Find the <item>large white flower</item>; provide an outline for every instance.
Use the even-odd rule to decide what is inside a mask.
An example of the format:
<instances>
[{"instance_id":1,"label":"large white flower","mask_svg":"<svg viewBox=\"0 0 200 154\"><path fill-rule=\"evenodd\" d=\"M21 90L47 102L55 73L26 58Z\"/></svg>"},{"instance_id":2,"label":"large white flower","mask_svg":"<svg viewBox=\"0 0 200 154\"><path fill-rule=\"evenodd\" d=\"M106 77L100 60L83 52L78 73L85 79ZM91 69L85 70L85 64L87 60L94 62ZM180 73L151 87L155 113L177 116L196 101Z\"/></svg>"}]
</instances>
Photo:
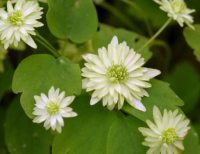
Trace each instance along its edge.
<instances>
[{"instance_id":1,"label":"large white flower","mask_svg":"<svg viewBox=\"0 0 200 154\"><path fill-rule=\"evenodd\" d=\"M150 128L142 128L144 127L139 128L139 131L145 136L145 140L142 144L151 148L147 151L147 154L177 154L181 153L184 149L183 143L182 143L190 128L188 125L189 125L189 120L185 118L186 117L182 114L178 114L178 110L172 111L167 111L165 108L163 115L161 113L159 109L155 106L154 105L153 112L153 116L154 122L147 120L147 124Z\"/></svg>"},{"instance_id":2,"label":"large white flower","mask_svg":"<svg viewBox=\"0 0 200 154\"><path fill-rule=\"evenodd\" d=\"M44 122L44 127L47 129L52 128L50 129L55 130L60 133L62 131L61 127L65 126L64 125L63 117L73 117L77 116L77 113L73 112L73 109L70 107L69 106L73 101L75 97L76 96L71 96L65 97L65 93L64 91L60 93L59 94L60 89L54 89L53 85L48 92L48 96L47 96L43 93L42 92L40 96L34 96L35 102L36 102L35 105L33 113L34 116L35 114L35 119L34 117L33 122L37 123L41 123Z\"/></svg>"},{"instance_id":3,"label":"large white flower","mask_svg":"<svg viewBox=\"0 0 200 154\"><path fill-rule=\"evenodd\" d=\"M141 111L146 111L145 107L141 102L141 98L144 96L148 96L148 93L143 89L151 87L151 83L145 82L161 73L159 70L142 67L144 64L144 58L142 58L140 54L131 49L127 46L126 42L118 43L118 39L115 35L109 45L108 43L108 48L103 47L98 50L98 56L93 54L87 54L82 57L87 61L87 62L82 70L82 76L86 78L83 81L83 86L88 92L93 91L91 100L89 101L92 106L102 99L103 106L107 106L108 109L111 110L117 105L120 110L123 105L125 100L132 106Z\"/></svg>"},{"instance_id":4,"label":"large white flower","mask_svg":"<svg viewBox=\"0 0 200 154\"><path fill-rule=\"evenodd\" d=\"M193 17L190 14L196 11L193 9L189 9L184 1L185 0L153 0L160 5L160 9L161 9L166 12L167 12L167 13L170 18L172 18L178 22L181 27L183 27L184 23L185 23L190 27L193 29L195 28L192 25L193 21Z\"/></svg>"},{"instance_id":5,"label":"large white flower","mask_svg":"<svg viewBox=\"0 0 200 154\"><path fill-rule=\"evenodd\" d=\"M39 5L37 1L32 1L18 0L15 5L14 7L10 1L7 2L7 11L3 10L5 9L0 9L0 39L4 45L4 49L5 47L6 49L12 44L17 47L19 42L22 40L23 41L30 46L34 48L38 47L37 46L31 36L36 34L35 32L35 28L43 26L43 24L37 20L43 16L40 16L44 13L41 11L42 9Z\"/></svg>"}]
</instances>

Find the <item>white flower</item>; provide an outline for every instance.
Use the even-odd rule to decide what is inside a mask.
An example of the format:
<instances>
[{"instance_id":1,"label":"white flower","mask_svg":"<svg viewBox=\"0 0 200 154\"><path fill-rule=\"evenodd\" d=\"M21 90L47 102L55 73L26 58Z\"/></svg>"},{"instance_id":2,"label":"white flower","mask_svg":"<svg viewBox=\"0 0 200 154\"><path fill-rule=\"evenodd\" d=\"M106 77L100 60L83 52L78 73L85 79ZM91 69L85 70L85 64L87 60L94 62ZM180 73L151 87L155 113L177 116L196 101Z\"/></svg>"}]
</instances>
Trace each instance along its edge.
<instances>
[{"instance_id":1,"label":"white flower","mask_svg":"<svg viewBox=\"0 0 200 154\"><path fill-rule=\"evenodd\" d=\"M178 114L178 109L174 111L167 111L165 108L163 115L161 113L159 109L155 106L154 105L153 111L153 115L154 123L149 120L147 120L147 124L150 128L142 128L144 127L139 128L139 131L145 136L145 140L142 144L151 148L147 151L147 154L178 154L182 151L184 150L183 141L188 132L189 128L190 130L189 124L189 120L185 118L186 117L182 114Z\"/></svg>"},{"instance_id":2,"label":"white flower","mask_svg":"<svg viewBox=\"0 0 200 154\"><path fill-rule=\"evenodd\" d=\"M47 3L47 0L26 0L29 1L37 1L45 3ZM15 3L19 0L11 0L12 3Z\"/></svg>"},{"instance_id":3,"label":"white flower","mask_svg":"<svg viewBox=\"0 0 200 154\"><path fill-rule=\"evenodd\" d=\"M73 109L70 107L68 107L73 101L75 97L76 96L71 96L65 97L65 93L64 91L60 93L59 94L60 89L59 88L55 90L53 86L52 86L48 92L48 96L47 96L43 93L42 92L40 96L34 96L35 102L36 102L35 105L33 113L36 117L32 121L36 123L40 123L44 122L44 127L47 129L52 128L50 129L55 130L60 133L62 131L61 127L65 125L64 124L63 117L73 117L77 116L77 113L73 112Z\"/></svg>"},{"instance_id":4,"label":"white flower","mask_svg":"<svg viewBox=\"0 0 200 154\"><path fill-rule=\"evenodd\" d=\"M4 45L5 50L6 49L12 44L17 47L19 42L22 40L23 41L30 46L34 48L38 48L31 36L32 35L36 35L35 30L36 27L40 27L44 25L43 24L37 20L41 18L43 13L42 14L42 9L36 1L32 1L18 0L13 8L11 1L7 1L7 11L3 10L5 9L0 9L0 39Z\"/></svg>"},{"instance_id":5,"label":"white flower","mask_svg":"<svg viewBox=\"0 0 200 154\"><path fill-rule=\"evenodd\" d=\"M141 102L141 98L144 96L148 96L148 93L143 89L151 87L151 83L145 82L161 73L159 70L142 67L144 64L144 58L142 58L140 54L131 49L127 46L126 42L118 43L118 39L115 35L109 45L108 43L108 48L103 47L98 50L98 56L93 54L87 54L82 57L87 61L87 62L82 70L82 76L86 78L83 81L83 88L88 92L93 91L91 100L89 101L92 106L102 99L103 106L107 106L108 109L111 110L117 105L119 110L122 108L125 100L132 106L141 111L146 111L145 107Z\"/></svg>"},{"instance_id":6,"label":"white flower","mask_svg":"<svg viewBox=\"0 0 200 154\"><path fill-rule=\"evenodd\" d=\"M168 16L171 18L172 18L178 22L181 27L183 27L184 23L186 23L190 28L194 29L193 25L192 27L193 19L193 18L190 14L196 11L193 9L189 9L184 1L185 0L153 0L160 5L160 9L161 9L166 12L167 12Z\"/></svg>"}]
</instances>

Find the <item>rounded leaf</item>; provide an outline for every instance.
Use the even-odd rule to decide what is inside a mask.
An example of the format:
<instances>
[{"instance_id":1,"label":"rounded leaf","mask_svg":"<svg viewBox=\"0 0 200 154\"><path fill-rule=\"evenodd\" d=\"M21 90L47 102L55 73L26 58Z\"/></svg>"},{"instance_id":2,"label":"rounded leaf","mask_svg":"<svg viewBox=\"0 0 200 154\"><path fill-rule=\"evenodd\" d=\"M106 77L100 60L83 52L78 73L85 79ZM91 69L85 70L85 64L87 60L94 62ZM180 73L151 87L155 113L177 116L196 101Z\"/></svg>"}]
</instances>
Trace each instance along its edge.
<instances>
[{"instance_id":1,"label":"rounded leaf","mask_svg":"<svg viewBox=\"0 0 200 154\"><path fill-rule=\"evenodd\" d=\"M56 37L61 38L68 38L73 41L79 43L86 41L91 38L94 33L96 32L97 26L97 15L95 7L92 0L48 0L49 5L49 9L47 15L47 20L48 26L50 30Z\"/></svg>"},{"instance_id":2,"label":"rounded leaf","mask_svg":"<svg viewBox=\"0 0 200 154\"><path fill-rule=\"evenodd\" d=\"M49 89L53 86L56 88L60 88L61 91L65 91L65 92L67 96L76 94L76 95L80 94L81 90L81 75L79 66L76 64L72 64L70 61L63 57L56 59L52 56L44 54L37 54L39 55L34 55L30 56L22 61L17 68L14 74L12 86L13 91L16 93L22 93L21 98L21 104L26 113L29 117L30 117L34 116L32 114L34 106L35 101L34 100L34 95L39 95L42 93L47 93Z\"/></svg>"}]
</instances>

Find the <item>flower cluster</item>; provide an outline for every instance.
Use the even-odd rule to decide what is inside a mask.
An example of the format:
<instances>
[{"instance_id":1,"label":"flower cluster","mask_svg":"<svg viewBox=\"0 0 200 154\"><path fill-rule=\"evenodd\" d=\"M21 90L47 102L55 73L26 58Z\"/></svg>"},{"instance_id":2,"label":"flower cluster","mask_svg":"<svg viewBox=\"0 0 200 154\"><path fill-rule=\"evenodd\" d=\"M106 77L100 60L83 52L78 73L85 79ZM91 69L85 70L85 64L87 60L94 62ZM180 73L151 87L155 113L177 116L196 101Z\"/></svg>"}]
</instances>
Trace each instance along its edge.
<instances>
[{"instance_id":1,"label":"flower cluster","mask_svg":"<svg viewBox=\"0 0 200 154\"><path fill-rule=\"evenodd\" d=\"M145 62L141 55L128 47L126 42L118 43L118 39L115 35L106 50L105 46L99 49L98 50L98 55L91 54L87 54L83 56L84 60L86 61L85 66L82 70L82 76L86 78L83 79L83 88L88 92L93 91L91 100L89 101L92 106L102 99L103 106L107 106L108 109L111 110L117 105L118 109L122 108L125 100L132 106L137 109L142 111L146 111L146 107L142 104L141 99L144 96L148 96L148 92L144 89L151 87L151 84L147 82L152 78L160 74L159 70L142 67Z\"/></svg>"},{"instance_id":2,"label":"flower cluster","mask_svg":"<svg viewBox=\"0 0 200 154\"><path fill-rule=\"evenodd\" d=\"M82 68L83 84L83 89L92 93L90 104L93 105L102 99L103 106L106 106L110 110L114 109L117 105L117 109L121 109L126 101L135 108L142 111L147 111L141 100L143 96L149 96L145 89L151 87L151 84L147 82L152 78L160 74L159 70L143 67L144 63L144 60L139 53L137 53L132 49L127 46L126 42L118 43L118 38L114 36L107 48L103 47L98 50L98 55L91 54L87 54L82 57L86 60L85 67ZM163 116L158 108L154 105L153 112L153 118L154 122L147 120L147 124L149 128L140 127L139 130L145 138L143 145L150 147L146 154L176 154L180 153L184 150L183 141L189 130L189 121L183 114L179 114L178 110L172 111L167 111L165 108ZM68 118L78 116L69 105L72 103L75 97L71 96L65 97L65 92L59 93L60 89L55 89L51 87L47 95L41 92L40 96L34 96L35 101L35 105L33 113L34 117L33 122L38 123L44 122L44 128L55 130L60 133L64 124L63 116Z\"/></svg>"},{"instance_id":3,"label":"flower cluster","mask_svg":"<svg viewBox=\"0 0 200 154\"><path fill-rule=\"evenodd\" d=\"M142 144L151 148L147 151L147 154L177 154L184 150L184 147L182 142L187 134L189 129L190 129L189 124L189 120L185 118L186 117L182 114L178 114L178 110L172 111L167 111L165 108L163 115L161 113L159 109L155 106L154 105L153 112L153 116L154 122L147 120L147 124L150 128L142 128L144 127L139 128L139 131L145 136L145 140Z\"/></svg>"},{"instance_id":4,"label":"flower cluster","mask_svg":"<svg viewBox=\"0 0 200 154\"><path fill-rule=\"evenodd\" d=\"M91 93L90 105L93 105L101 101L102 105L110 110L117 108L119 110L123 108L125 102L136 109L145 112L146 108L142 101L144 96L149 97L148 91L146 90L152 86L149 81L161 73L159 70L150 68L144 67L145 61L141 54L137 53L134 49L130 48L125 41L120 43L118 40L117 36L114 36L111 41L106 47L102 47L98 49L98 55L89 53L82 56L85 61L84 66L81 70L81 74L83 78L82 83L82 88ZM37 48L37 46L32 37L32 36L36 35L36 28L43 26L43 23L39 21L42 17L42 7L39 6L39 2L47 3L48 0L8 0L6 8L0 8L0 72L3 72L3 61L7 52L6 48L14 46L17 47L23 42L33 48ZM178 112L178 110L173 111L164 109L163 115L157 106L153 106L153 121L147 120L146 122L149 128L140 127L139 130L145 138L142 144L145 146L149 147L147 154L179 154L184 150L183 141L190 129L189 125L190 121L182 114ZM43 93L33 96L35 102L32 113L34 123L42 123L46 130L50 129L59 133L61 133L64 126L64 118L70 118L75 117L78 115L70 106L76 96L65 96L65 92L53 86L49 89L47 94ZM194 29L193 24L193 17L190 15L196 10L188 8L184 0L152 0L161 6L159 8L166 12L170 18L164 26L150 39L144 45L141 49L143 49L151 43L172 19L177 21L182 28L185 24ZM78 51L75 45L68 42L66 50L70 50L75 52ZM51 51L54 49L46 40L43 40L46 47ZM103 2L103 0L94 0L94 3L99 4ZM73 58L76 60L82 59L80 55L80 57ZM0 7L6 3L1 2ZM60 46L64 43L60 41Z\"/></svg>"},{"instance_id":5,"label":"flower cluster","mask_svg":"<svg viewBox=\"0 0 200 154\"><path fill-rule=\"evenodd\" d=\"M190 14L196 11L193 9L189 9L184 1L185 0L153 0L160 5L160 9L161 9L166 12L167 12L167 13L170 18L172 18L178 22L181 27L183 27L184 22L185 23L190 27L193 29L195 28L192 25L193 21L193 17Z\"/></svg>"},{"instance_id":6,"label":"flower cluster","mask_svg":"<svg viewBox=\"0 0 200 154\"><path fill-rule=\"evenodd\" d=\"M13 45L17 47L19 42L23 41L30 46L34 48L38 47L37 46L31 36L32 35L36 35L35 30L35 28L43 26L43 24L37 20L42 17L41 15L43 14L41 10L42 10L37 1L18 0L14 5L14 7L10 0L7 3L7 11L3 8L0 9L0 39L3 44L4 44L4 48L6 49L10 46L8 45Z\"/></svg>"},{"instance_id":7,"label":"flower cluster","mask_svg":"<svg viewBox=\"0 0 200 154\"><path fill-rule=\"evenodd\" d=\"M35 102L36 102L35 105L34 109L33 114L35 117L32 121L36 123L40 123L44 122L44 127L47 129L52 128L50 129L55 130L60 133L62 130L62 128L64 125L63 117L73 117L77 116L77 113L73 112L73 109L70 107L69 106L73 101L75 97L76 96L71 96L65 97L65 92L58 92L60 91L59 87L58 89L54 89L53 85L48 92L48 94L47 96L43 93L42 92L40 96L34 96Z\"/></svg>"}]
</instances>

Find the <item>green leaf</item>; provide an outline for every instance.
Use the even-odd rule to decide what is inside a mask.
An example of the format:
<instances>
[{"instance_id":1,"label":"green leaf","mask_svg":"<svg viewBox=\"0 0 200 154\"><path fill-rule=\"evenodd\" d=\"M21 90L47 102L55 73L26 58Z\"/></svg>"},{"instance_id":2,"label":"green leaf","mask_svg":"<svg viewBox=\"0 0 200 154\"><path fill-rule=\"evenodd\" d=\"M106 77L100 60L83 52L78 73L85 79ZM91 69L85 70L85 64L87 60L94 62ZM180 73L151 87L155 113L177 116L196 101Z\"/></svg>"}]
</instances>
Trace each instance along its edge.
<instances>
[{"instance_id":1,"label":"green leaf","mask_svg":"<svg viewBox=\"0 0 200 154\"><path fill-rule=\"evenodd\" d=\"M124 29L120 29L115 28L102 24L101 23L99 31L95 34L92 40L92 46L97 53L98 48L105 47L110 43L113 36L116 35L118 38L120 43L121 42L126 41L128 46L132 48L137 52L139 51L137 51L147 40L147 39L141 35L138 34ZM146 61L151 58L152 54L150 51L150 50L147 46L146 48L139 52L145 59Z\"/></svg>"},{"instance_id":2,"label":"green leaf","mask_svg":"<svg viewBox=\"0 0 200 154\"><path fill-rule=\"evenodd\" d=\"M107 148L108 146L108 152L106 153L113 154L141 154L146 153L146 147L142 146L143 138L140 133L140 131L138 134L138 128L144 125L134 117L130 116L126 117L122 116L118 116L118 119L114 122L113 123L111 127L110 125L109 135L108 133L109 137L107 143L108 143Z\"/></svg>"},{"instance_id":3,"label":"green leaf","mask_svg":"<svg viewBox=\"0 0 200 154\"><path fill-rule=\"evenodd\" d=\"M184 141L184 145L185 149L183 153L184 154L200 154L200 148L198 134L194 131L193 127L188 133L188 134L185 139Z\"/></svg>"},{"instance_id":4,"label":"green leaf","mask_svg":"<svg viewBox=\"0 0 200 154\"><path fill-rule=\"evenodd\" d=\"M53 154L81 154L79 153L88 154L145 154L146 149L141 143L143 138L139 131L138 132L138 127L145 125L137 119L130 116L126 116L121 113L117 111L109 111L105 108L103 108L101 104L93 106L89 106L89 99L86 97L79 97L73 104L74 110L79 114L76 118L70 119L65 120L65 126L62 133L56 136L53 145Z\"/></svg>"},{"instance_id":5,"label":"green leaf","mask_svg":"<svg viewBox=\"0 0 200 154\"><path fill-rule=\"evenodd\" d=\"M47 22L51 32L57 37L60 38L68 38L75 42L80 43L89 40L96 31L97 27L97 14L92 0L48 0L49 5L49 9L47 15Z\"/></svg>"},{"instance_id":6,"label":"green leaf","mask_svg":"<svg viewBox=\"0 0 200 154\"><path fill-rule=\"evenodd\" d=\"M156 105L161 110L166 109L170 109L174 110L175 109L179 106L181 106L183 105L183 101L171 90L168 83L154 79L152 80L151 81L152 87L146 90L149 94L149 97L144 97L142 98L142 102L146 108L146 112L143 112L136 109L132 107L127 104L123 107L123 110L135 116L140 119L140 120L145 121L148 119L152 119L152 114L153 106Z\"/></svg>"},{"instance_id":7,"label":"green leaf","mask_svg":"<svg viewBox=\"0 0 200 154\"><path fill-rule=\"evenodd\" d=\"M182 107L185 113L193 112L192 111L198 102L199 98L200 90L200 76L197 71L190 63L186 62L181 62L183 63L178 64L174 70L167 76L166 80L170 83L173 90L182 98L185 103L183 107ZM185 82L186 81L188 82Z\"/></svg>"},{"instance_id":8,"label":"green leaf","mask_svg":"<svg viewBox=\"0 0 200 154\"><path fill-rule=\"evenodd\" d=\"M194 51L194 53L198 61L200 61L200 42L199 44L200 36L200 25L194 25L195 29L195 30L190 29L192 28L187 27L185 28L183 33L186 40L186 41L189 45Z\"/></svg>"},{"instance_id":9,"label":"green leaf","mask_svg":"<svg viewBox=\"0 0 200 154\"><path fill-rule=\"evenodd\" d=\"M6 118L5 131L5 136L6 142L8 149L11 154L49 154L50 152L50 148L52 141L52 137L45 129L41 127L37 124L32 123L32 122L24 113L19 103L19 99L18 98L13 101L8 110Z\"/></svg>"},{"instance_id":10,"label":"green leaf","mask_svg":"<svg viewBox=\"0 0 200 154\"><path fill-rule=\"evenodd\" d=\"M1 108L1 105L0 107L0 154L6 154L6 148L4 136L4 131L5 117L5 108Z\"/></svg>"},{"instance_id":11,"label":"green leaf","mask_svg":"<svg viewBox=\"0 0 200 154\"><path fill-rule=\"evenodd\" d=\"M0 73L0 101L5 93L6 92L12 89L11 88L12 79L14 71L11 65L8 61L5 61L5 65L4 68L5 66L4 72Z\"/></svg>"},{"instance_id":12,"label":"green leaf","mask_svg":"<svg viewBox=\"0 0 200 154\"><path fill-rule=\"evenodd\" d=\"M66 92L66 95L80 94L81 90L81 82L80 69L78 65L77 64L73 64L63 57L56 59L53 57L49 55L41 54L37 54L39 55L34 55L30 56L22 61L17 68L14 74L12 87L14 92L17 93L22 93L21 98L21 104L24 110L29 117L32 117L33 107L34 109L34 95L40 95L43 91L43 93L47 93L49 89L53 86L56 88L60 88L61 90Z\"/></svg>"}]
</instances>

